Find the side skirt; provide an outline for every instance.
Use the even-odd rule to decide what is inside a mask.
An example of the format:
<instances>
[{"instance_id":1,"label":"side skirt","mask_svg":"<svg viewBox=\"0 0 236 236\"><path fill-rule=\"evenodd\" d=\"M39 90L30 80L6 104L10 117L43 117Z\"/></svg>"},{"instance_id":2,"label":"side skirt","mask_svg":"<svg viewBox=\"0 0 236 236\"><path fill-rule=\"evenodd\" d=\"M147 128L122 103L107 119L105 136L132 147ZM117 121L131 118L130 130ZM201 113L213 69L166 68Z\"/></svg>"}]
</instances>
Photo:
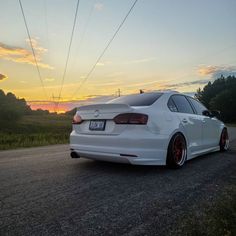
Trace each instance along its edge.
<instances>
[{"instance_id":1,"label":"side skirt","mask_svg":"<svg viewBox=\"0 0 236 236\"><path fill-rule=\"evenodd\" d=\"M213 152L219 151L220 149L220 147L219 146L215 146L215 147L204 149L200 151L192 153L190 153L189 157L186 159L188 160L192 159L198 156Z\"/></svg>"}]
</instances>

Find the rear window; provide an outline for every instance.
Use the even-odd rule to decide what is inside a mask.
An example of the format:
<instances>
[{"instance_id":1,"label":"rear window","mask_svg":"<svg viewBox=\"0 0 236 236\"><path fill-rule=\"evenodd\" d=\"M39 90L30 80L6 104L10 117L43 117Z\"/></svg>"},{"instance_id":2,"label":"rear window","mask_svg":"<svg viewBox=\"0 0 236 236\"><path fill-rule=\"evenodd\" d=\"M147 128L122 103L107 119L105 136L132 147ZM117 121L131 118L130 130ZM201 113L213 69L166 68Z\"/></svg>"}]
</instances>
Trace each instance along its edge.
<instances>
[{"instance_id":1,"label":"rear window","mask_svg":"<svg viewBox=\"0 0 236 236\"><path fill-rule=\"evenodd\" d=\"M126 104L130 106L149 106L153 104L157 99L161 97L162 93L141 93L143 94L138 94L125 96L114 99L108 102L109 103Z\"/></svg>"}]
</instances>

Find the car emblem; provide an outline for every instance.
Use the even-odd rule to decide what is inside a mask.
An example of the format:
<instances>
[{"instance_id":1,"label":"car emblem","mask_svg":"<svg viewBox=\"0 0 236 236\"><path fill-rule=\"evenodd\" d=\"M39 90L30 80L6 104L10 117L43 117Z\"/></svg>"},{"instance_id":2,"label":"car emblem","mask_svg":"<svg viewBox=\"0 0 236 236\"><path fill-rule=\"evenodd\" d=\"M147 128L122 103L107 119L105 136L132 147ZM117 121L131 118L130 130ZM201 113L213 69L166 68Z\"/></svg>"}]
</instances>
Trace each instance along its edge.
<instances>
[{"instance_id":1,"label":"car emblem","mask_svg":"<svg viewBox=\"0 0 236 236\"><path fill-rule=\"evenodd\" d=\"M94 115L94 117L98 117L100 115L99 110L95 110Z\"/></svg>"}]
</instances>

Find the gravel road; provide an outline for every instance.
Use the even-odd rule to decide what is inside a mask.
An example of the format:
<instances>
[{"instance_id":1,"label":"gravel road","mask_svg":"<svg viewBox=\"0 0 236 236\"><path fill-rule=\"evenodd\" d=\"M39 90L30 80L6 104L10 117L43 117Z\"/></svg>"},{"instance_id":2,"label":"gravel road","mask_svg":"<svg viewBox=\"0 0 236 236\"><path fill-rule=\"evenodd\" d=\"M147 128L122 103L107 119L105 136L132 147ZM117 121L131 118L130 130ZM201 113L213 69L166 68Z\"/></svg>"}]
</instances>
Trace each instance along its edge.
<instances>
[{"instance_id":1,"label":"gravel road","mask_svg":"<svg viewBox=\"0 0 236 236\"><path fill-rule=\"evenodd\" d=\"M230 151L223 153L213 153L187 162L183 169L171 170L164 167L138 166L97 162L84 159L71 159L69 155L69 145L62 145L6 151L0 152L0 235L116 235L167 235L169 231L173 232L180 218L187 212L197 208L199 203L213 201L222 190L229 184L235 184L236 176L236 140L232 140ZM236 139L236 128L230 128L231 139Z\"/></svg>"}]
</instances>

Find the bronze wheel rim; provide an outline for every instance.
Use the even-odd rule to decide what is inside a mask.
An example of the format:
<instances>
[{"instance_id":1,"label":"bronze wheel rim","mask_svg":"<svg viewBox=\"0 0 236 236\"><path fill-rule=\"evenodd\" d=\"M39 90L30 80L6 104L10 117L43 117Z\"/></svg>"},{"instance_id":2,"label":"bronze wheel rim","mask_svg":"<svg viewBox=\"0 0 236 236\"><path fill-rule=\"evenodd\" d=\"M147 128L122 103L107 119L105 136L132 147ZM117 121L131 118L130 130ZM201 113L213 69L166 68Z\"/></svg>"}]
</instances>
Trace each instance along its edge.
<instances>
[{"instance_id":1,"label":"bronze wheel rim","mask_svg":"<svg viewBox=\"0 0 236 236\"><path fill-rule=\"evenodd\" d=\"M173 143L172 151L175 163L179 165L182 165L184 163L186 155L186 144L184 139L181 135L177 135L174 140Z\"/></svg>"},{"instance_id":2,"label":"bronze wheel rim","mask_svg":"<svg viewBox=\"0 0 236 236\"><path fill-rule=\"evenodd\" d=\"M227 129L225 129L222 131L221 140L221 144L224 149L227 150L229 146L229 138L228 134Z\"/></svg>"}]
</instances>

